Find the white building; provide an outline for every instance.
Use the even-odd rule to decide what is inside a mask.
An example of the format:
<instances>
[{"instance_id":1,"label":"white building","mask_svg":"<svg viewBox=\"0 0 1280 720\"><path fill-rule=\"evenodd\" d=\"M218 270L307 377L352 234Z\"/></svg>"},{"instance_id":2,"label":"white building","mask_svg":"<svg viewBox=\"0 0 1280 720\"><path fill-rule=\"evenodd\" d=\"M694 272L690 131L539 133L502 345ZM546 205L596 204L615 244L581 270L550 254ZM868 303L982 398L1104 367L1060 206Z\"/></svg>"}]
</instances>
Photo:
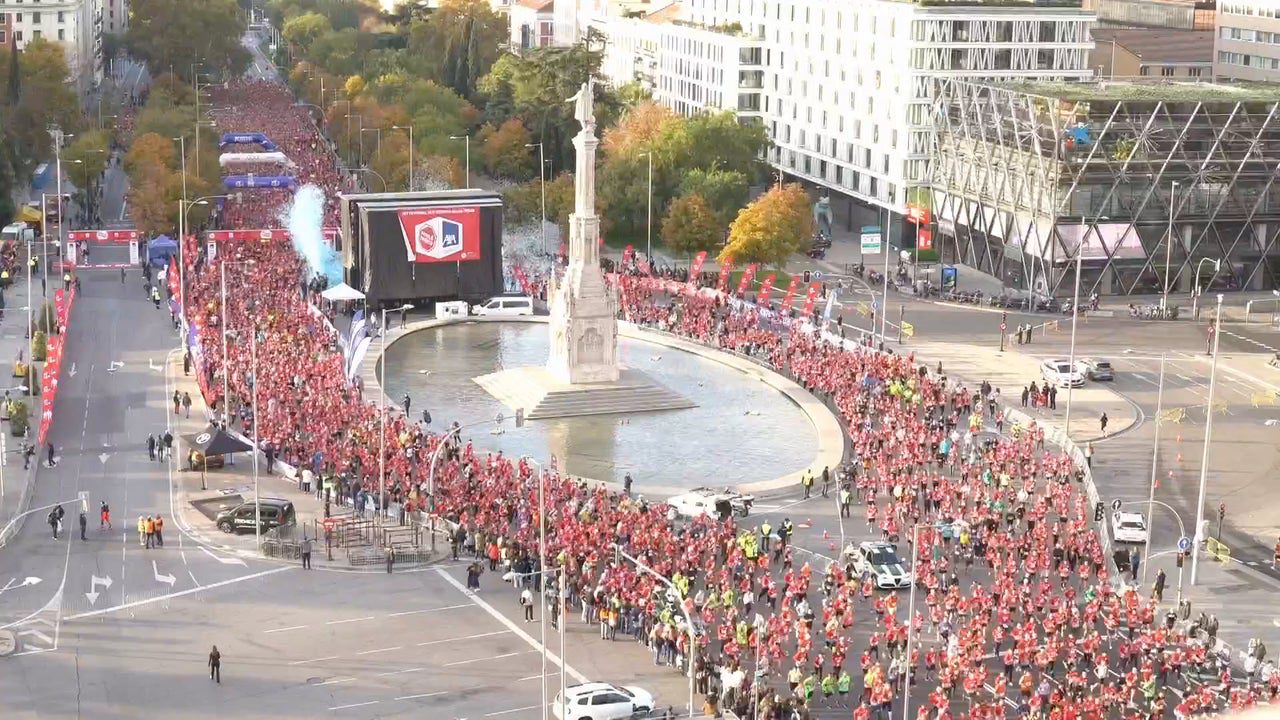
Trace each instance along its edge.
<instances>
[{"instance_id":1,"label":"white building","mask_svg":"<svg viewBox=\"0 0 1280 720\"><path fill-rule=\"evenodd\" d=\"M874 206L903 213L928 182L932 140L929 111L934 79L952 77L994 80L1089 78L1092 14L1074 6L923 4L909 0L860 0L854 4L827 0L683 0L679 20L642 32L638 23L595 22L612 44L644 48L646 33L657 32L656 76L651 84L656 99L686 114L712 107L733 110L764 122L773 142L768 160L780 171L832 190L833 208L846 227L875 222ZM607 49L605 74L612 81L637 78L618 57L610 64Z\"/></svg>"},{"instance_id":2,"label":"white building","mask_svg":"<svg viewBox=\"0 0 1280 720\"><path fill-rule=\"evenodd\" d=\"M515 51L551 46L554 38L554 0L515 0L508 5L510 45Z\"/></svg>"},{"instance_id":3,"label":"white building","mask_svg":"<svg viewBox=\"0 0 1280 720\"><path fill-rule=\"evenodd\" d=\"M1215 35L1214 76L1227 79L1275 81L1280 80L1280 0L1221 0L1216 17Z\"/></svg>"},{"instance_id":4,"label":"white building","mask_svg":"<svg viewBox=\"0 0 1280 720\"><path fill-rule=\"evenodd\" d=\"M24 2L20 0L0 0L0 14L5 14L11 25L12 38L21 50L30 41L41 38L61 44L64 48L71 78L82 93L102 80L102 50L101 41L103 29L100 0L42 0L38 2Z\"/></svg>"},{"instance_id":5,"label":"white building","mask_svg":"<svg viewBox=\"0 0 1280 720\"><path fill-rule=\"evenodd\" d=\"M99 0L101 4L101 10L103 23L102 28L104 34L111 34L122 35L128 28L129 20L130 4L129 0Z\"/></svg>"}]
</instances>

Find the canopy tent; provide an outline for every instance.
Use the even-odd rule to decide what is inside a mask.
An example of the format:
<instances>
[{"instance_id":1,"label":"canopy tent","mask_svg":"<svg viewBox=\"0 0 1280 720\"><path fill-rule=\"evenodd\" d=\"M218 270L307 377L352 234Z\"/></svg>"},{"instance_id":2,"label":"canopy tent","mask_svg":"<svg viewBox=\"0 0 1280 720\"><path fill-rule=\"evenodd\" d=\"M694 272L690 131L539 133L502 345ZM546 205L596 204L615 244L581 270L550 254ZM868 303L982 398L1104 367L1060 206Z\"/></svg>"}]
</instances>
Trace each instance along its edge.
<instances>
[{"instance_id":1,"label":"canopy tent","mask_svg":"<svg viewBox=\"0 0 1280 720\"><path fill-rule=\"evenodd\" d=\"M345 283L341 283L325 290L321 294L324 299L332 301L344 301L361 300L365 298L365 294Z\"/></svg>"},{"instance_id":2,"label":"canopy tent","mask_svg":"<svg viewBox=\"0 0 1280 720\"><path fill-rule=\"evenodd\" d=\"M163 266L168 265L170 258L178 256L178 247L177 242L167 235L161 235L148 242L147 251L148 262L154 266Z\"/></svg>"},{"instance_id":3,"label":"canopy tent","mask_svg":"<svg viewBox=\"0 0 1280 720\"><path fill-rule=\"evenodd\" d=\"M33 223L40 227L41 221L41 212L39 208L34 207L27 205L18 209L15 220L29 223Z\"/></svg>"},{"instance_id":4,"label":"canopy tent","mask_svg":"<svg viewBox=\"0 0 1280 720\"><path fill-rule=\"evenodd\" d=\"M224 153L219 156L219 164L223 167L247 164L268 164L285 166L290 168L295 167L293 163L283 152L258 152L240 153Z\"/></svg>"},{"instance_id":5,"label":"canopy tent","mask_svg":"<svg viewBox=\"0 0 1280 720\"><path fill-rule=\"evenodd\" d=\"M211 424L200 432L183 436L190 448L206 457L217 456L252 450L252 445L237 438L220 428Z\"/></svg>"}]
</instances>

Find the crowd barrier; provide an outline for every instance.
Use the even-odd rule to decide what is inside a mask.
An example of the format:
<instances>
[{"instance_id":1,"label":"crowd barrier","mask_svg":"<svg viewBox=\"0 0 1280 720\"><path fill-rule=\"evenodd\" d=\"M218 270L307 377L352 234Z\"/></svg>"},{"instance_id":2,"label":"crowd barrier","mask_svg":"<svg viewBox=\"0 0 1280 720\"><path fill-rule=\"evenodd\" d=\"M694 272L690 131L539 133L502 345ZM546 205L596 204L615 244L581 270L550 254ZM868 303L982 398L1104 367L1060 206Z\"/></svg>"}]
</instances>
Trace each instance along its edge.
<instances>
[{"instance_id":1,"label":"crowd barrier","mask_svg":"<svg viewBox=\"0 0 1280 720\"><path fill-rule=\"evenodd\" d=\"M61 365L64 354L67 329L71 310L75 297L75 290L57 289L54 294L55 318L59 332L47 335L46 358L40 379L41 395L41 410L37 438L37 445L44 446L54 415L54 410L59 384Z\"/></svg>"}]
</instances>

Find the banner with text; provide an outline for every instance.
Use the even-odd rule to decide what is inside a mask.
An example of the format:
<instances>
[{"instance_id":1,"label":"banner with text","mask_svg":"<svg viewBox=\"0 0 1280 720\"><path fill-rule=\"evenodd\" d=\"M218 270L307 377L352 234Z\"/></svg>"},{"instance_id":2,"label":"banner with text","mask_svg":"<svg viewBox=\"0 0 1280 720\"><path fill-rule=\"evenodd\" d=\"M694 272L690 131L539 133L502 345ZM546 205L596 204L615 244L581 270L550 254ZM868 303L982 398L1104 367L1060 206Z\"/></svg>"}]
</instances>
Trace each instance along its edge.
<instances>
[{"instance_id":1,"label":"banner with text","mask_svg":"<svg viewBox=\"0 0 1280 720\"><path fill-rule=\"evenodd\" d=\"M480 207L454 207L401 209L397 211L403 237L407 261L414 263L458 262L478 260L481 256Z\"/></svg>"}]
</instances>

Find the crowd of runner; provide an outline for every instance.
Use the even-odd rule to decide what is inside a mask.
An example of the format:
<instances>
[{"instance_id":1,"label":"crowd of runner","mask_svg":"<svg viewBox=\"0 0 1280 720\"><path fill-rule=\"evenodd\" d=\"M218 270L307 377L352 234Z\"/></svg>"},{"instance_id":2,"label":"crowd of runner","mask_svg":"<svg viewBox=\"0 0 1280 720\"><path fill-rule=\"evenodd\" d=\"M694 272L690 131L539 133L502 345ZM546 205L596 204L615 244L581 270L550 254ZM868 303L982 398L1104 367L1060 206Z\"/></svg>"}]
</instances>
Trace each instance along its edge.
<instances>
[{"instance_id":1,"label":"crowd of runner","mask_svg":"<svg viewBox=\"0 0 1280 720\"><path fill-rule=\"evenodd\" d=\"M380 462L385 465L391 500L409 511L427 509L434 480L434 511L457 525L452 542L522 585L549 576L546 610L559 623L557 600L564 596L581 622L598 623L602 639L628 636L649 647L655 663L685 668L692 657L698 689L715 706L766 719L849 713L859 720L900 711L908 673L913 714L919 719L1017 716L1071 720L1081 717L1183 717L1275 700L1278 682L1245 682L1223 669L1203 641L1169 625L1140 589L1112 580L1076 468L1034 426L995 436L990 399L909 357L835 346L797 322L780 320L679 281L615 275L625 319L765 361L834 404L848 427L855 456L836 475L838 488L857 497L868 532L905 547L918 582L916 613L909 618L905 593L878 590L869 576L854 573L840 549L810 542L789 519L772 526L726 518L673 519L663 505L562 476L550 462L545 477L547 517L538 517L539 473L528 462L479 451L456 435L434 433L399 412L388 423L379 459L379 413L346 378L336 333L321 311L306 269L287 242L243 242L220 247L218 261L254 262L227 267L231 422L257 432L273 456L314 471L335 502L364 503L377 492ZM230 131L261 131L281 143L304 177L320 183L330 198L343 182L324 142L281 86L244 82L221 92L219 125ZM189 318L200 328L196 370L209 405L223 409L219 268L198 258L194 243L188 245ZM270 227L280 198L246 194L224 218L242 227ZM538 564L539 524L546 527L548 568ZM675 591L636 565L632 557L670 581ZM259 418L245 407L256 383ZM429 479L430 460L439 447L441 460Z\"/></svg>"}]
</instances>

